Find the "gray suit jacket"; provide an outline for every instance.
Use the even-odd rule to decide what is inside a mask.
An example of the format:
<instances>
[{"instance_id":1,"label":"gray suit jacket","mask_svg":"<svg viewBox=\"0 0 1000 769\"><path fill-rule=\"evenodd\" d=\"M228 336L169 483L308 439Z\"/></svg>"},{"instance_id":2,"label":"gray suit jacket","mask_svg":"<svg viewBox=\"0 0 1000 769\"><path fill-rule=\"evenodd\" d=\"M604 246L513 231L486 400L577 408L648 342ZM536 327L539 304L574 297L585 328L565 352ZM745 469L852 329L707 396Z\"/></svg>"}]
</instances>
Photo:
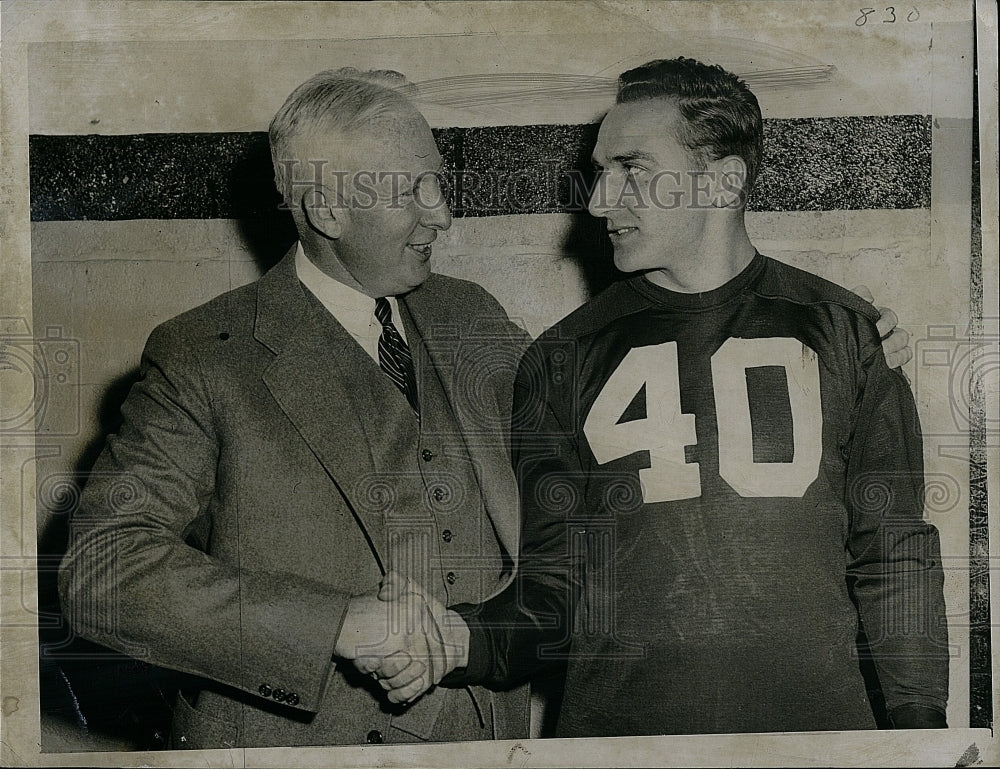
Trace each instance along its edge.
<instances>
[{"instance_id":1,"label":"gray suit jacket","mask_svg":"<svg viewBox=\"0 0 1000 769\"><path fill-rule=\"evenodd\" d=\"M356 344L298 281L291 253L256 283L227 293L154 329L142 358L142 376L123 405L124 426L109 440L84 490L59 579L64 611L80 635L150 662L198 676L204 687L194 703L181 697L176 715L186 747L208 747L359 743L388 717L379 690L330 659L349 596L376 589L387 545L384 521L357 497L372 469L367 435L351 400L351 370L343 362ZM528 339L487 292L475 284L435 275L400 301L409 330L434 343L415 351L416 366L435 366L466 440L489 520L483 523L515 559L518 551L518 496L508 457L506 428L514 366ZM525 690L508 693L439 690L438 703L392 719L416 739L437 739L443 697L472 697L501 738L526 736L527 700ZM457 381L458 364L477 355L511 363L474 388Z\"/></svg>"}]
</instances>

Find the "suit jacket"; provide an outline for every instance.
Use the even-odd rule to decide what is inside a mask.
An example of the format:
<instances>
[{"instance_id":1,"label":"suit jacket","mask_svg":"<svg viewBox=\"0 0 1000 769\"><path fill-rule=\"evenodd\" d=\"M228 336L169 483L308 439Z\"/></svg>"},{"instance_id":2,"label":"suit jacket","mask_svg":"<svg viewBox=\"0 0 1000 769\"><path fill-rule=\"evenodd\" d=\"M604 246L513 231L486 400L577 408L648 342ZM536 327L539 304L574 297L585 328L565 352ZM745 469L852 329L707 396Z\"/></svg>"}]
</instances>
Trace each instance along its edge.
<instances>
[{"instance_id":1,"label":"suit jacket","mask_svg":"<svg viewBox=\"0 0 1000 769\"><path fill-rule=\"evenodd\" d=\"M451 739L439 716L447 697L470 698L500 738L527 736L527 692L489 693L484 690L435 690L438 699L409 713L387 713L380 688L331 657L349 596L375 590L385 562L386 522L358 497L372 471L369 438L352 403L350 361L358 345L296 278L292 252L256 283L231 291L154 329L143 354L140 379L122 406L123 426L108 442L83 492L59 578L63 609L75 630L83 636L149 662L197 676L198 698L179 698L174 731L180 748L362 743L385 730L386 719L403 730L403 739ZM414 348L415 364L436 370L462 432L477 476L490 531L513 558L519 550L517 492L507 452L507 421L514 366L496 366L494 376L472 388L457 379L462 362L482 357L516 361L528 340L486 291L471 283L432 274L424 284L399 300L408 334L435 342Z\"/></svg>"}]
</instances>

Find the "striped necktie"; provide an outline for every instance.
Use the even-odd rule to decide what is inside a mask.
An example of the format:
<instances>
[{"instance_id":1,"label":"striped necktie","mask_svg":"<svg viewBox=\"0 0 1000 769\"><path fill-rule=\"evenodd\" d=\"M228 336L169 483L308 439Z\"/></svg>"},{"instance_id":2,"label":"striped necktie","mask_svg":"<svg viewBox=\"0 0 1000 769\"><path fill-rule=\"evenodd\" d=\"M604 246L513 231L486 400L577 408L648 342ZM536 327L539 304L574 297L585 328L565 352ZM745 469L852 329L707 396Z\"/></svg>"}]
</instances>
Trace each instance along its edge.
<instances>
[{"instance_id":1,"label":"striped necktie","mask_svg":"<svg viewBox=\"0 0 1000 769\"><path fill-rule=\"evenodd\" d=\"M392 312L388 299L383 297L375 300L375 316L382 326L382 332L378 342L379 364L383 371L396 386L406 397L415 413L419 415L419 404L411 354L407 345L392 322Z\"/></svg>"}]
</instances>

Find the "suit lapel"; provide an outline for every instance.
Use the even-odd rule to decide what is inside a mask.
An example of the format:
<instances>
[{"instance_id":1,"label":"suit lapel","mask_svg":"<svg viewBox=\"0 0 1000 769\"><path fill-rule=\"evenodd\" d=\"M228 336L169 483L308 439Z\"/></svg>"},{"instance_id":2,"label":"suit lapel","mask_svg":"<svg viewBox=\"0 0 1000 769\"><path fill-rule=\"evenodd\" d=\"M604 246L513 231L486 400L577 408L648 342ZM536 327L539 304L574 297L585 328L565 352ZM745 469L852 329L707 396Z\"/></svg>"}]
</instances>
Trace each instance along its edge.
<instances>
[{"instance_id":1,"label":"suit lapel","mask_svg":"<svg viewBox=\"0 0 1000 769\"><path fill-rule=\"evenodd\" d=\"M274 352L276 357L263 374L263 381L279 406L338 487L367 536L380 565L384 564L383 555L386 551L385 528L381 512L366 504L360 496L364 482L374 475L374 464L353 396L352 367L344 363L356 343L299 281L294 269L294 250L259 281L254 337Z\"/></svg>"},{"instance_id":2,"label":"suit lapel","mask_svg":"<svg viewBox=\"0 0 1000 769\"><path fill-rule=\"evenodd\" d=\"M482 492L484 505L502 546L517 564L520 527L517 488L510 462L507 429L509 405L498 401L483 403L485 397L495 397L495 390L470 392L469 383L456 381L455 372L470 369L456 364L464 359L466 364L475 356L490 361L486 346L500 343L488 333L480 334L482 342L470 341L476 308L458 307L437 286L436 276L432 274L426 283L399 299L404 323L415 329L421 342L413 353L419 379L428 364L439 380L458 424ZM487 410L492 411L487 419L476 419Z\"/></svg>"}]
</instances>

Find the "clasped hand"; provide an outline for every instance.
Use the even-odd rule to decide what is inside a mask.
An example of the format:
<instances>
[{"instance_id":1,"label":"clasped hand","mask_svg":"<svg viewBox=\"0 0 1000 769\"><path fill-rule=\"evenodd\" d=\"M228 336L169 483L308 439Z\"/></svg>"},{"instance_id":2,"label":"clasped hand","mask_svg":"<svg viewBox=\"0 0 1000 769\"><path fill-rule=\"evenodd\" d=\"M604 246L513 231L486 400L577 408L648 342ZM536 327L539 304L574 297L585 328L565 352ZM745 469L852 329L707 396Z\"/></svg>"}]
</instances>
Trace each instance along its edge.
<instances>
[{"instance_id":1,"label":"clasped hand","mask_svg":"<svg viewBox=\"0 0 1000 769\"><path fill-rule=\"evenodd\" d=\"M351 599L335 649L335 655L352 660L358 671L374 676L389 698L394 703L410 703L434 686L450 671L467 663L468 628L458 614L448 610L422 587L394 572L389 572L384 579L377 596L358 596Z\"/></svg>"}]
</instances>

